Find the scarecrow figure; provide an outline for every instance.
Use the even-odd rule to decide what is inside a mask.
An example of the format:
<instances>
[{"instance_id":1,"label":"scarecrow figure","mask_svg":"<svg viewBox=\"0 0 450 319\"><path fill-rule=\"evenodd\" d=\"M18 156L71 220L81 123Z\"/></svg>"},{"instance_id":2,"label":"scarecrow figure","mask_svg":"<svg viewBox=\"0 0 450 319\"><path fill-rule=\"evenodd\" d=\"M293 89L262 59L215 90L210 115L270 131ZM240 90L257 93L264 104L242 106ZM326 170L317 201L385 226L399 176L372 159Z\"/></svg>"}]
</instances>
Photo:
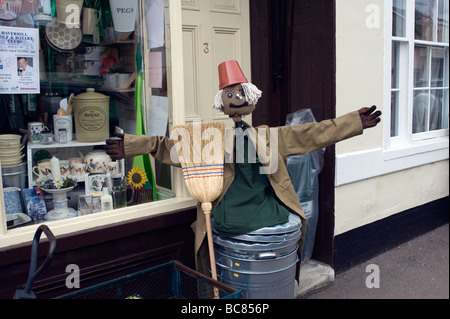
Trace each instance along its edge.
<instances>
[{"instance_id":1,"label":"scarecrow figure","mask_svg":"<svg viewBox=\"0 0 450 319\"><path fill-rule=\"evenodd\" d=\"M316 123L269 128L265 126L254 128L241 119L253 112L262 93L256 86L248 82L236 61L228 61L219 65L220 90L215 97L214 107L221 110L235 122L234 133L236 139L235 146L227 150L225 156L234 160L225 161L224 170L224 183L223 192L213 204L214 227L221 237L230 237L247 233L260 228L272 226L287 222L290 213L298 214L302 222L301 237L298 251L301 253L306 232L306 220L286 167L286 160L289 156L306 154L363 133L364 129L376 126L380 121L381 112L374 106L355 111L337 118ZM119 134L120 139L107 140L107 153L115 160L149 153L163 163L176 166L181 166L170 159L170 151L175 142L166 137L157 137L126 135ZM197 270L208 274L208 250L205 238L206 226L202 211L199 206L196 223L193 228L195 232L195 254ZM261 168L274 163L264 163L261 159L271 152L275 152L276 170L270 169L262 173ZM274 137L265 139L265 147L259 147L257 137L270 131L270 135L275 134L277 146L271 145ZM252 158L250 154L257 155Z\"/></svg>"}]
</instances>

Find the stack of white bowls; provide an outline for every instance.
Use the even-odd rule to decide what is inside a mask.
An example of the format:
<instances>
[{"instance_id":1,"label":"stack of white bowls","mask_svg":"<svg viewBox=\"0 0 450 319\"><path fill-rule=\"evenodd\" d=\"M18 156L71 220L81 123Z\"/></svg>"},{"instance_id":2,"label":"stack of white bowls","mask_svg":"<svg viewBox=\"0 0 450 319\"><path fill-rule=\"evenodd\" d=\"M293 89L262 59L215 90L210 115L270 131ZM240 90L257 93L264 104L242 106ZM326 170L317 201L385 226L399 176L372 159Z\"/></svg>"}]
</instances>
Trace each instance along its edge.
<instances>
[{"instance_id":1,"label":"stack of white bowls","mask_svg":"<svg viewBox=\"0 0 450 319\"><path fill-rule=\"evenodd\" d=\"M22 154L22 149L24 148L21 144L20 140L21 136L13 134L0 134L0 161L2 167L15 166L21 164L25 155L26 154Z\"/></svg>"}]
</instances>

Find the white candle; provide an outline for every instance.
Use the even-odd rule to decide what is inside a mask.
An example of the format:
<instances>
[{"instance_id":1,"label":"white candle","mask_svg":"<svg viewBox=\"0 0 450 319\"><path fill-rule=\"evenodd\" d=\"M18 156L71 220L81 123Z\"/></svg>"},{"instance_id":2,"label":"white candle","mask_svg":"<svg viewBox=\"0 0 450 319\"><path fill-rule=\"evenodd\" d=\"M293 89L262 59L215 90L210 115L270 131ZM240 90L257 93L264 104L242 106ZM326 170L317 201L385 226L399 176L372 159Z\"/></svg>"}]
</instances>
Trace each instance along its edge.
<instances>
[{"instance_id":1,"label":"white candle","mask_svg":"<svg viewBox=\"0 0 450 319\"><path fill-rule=\"evenodd\" d=\"M61 179L60 166L60 162L58 158L54 157L50 160L51 165L52 177L54 181L59 180Z\"/></svg>"}]
</instances>

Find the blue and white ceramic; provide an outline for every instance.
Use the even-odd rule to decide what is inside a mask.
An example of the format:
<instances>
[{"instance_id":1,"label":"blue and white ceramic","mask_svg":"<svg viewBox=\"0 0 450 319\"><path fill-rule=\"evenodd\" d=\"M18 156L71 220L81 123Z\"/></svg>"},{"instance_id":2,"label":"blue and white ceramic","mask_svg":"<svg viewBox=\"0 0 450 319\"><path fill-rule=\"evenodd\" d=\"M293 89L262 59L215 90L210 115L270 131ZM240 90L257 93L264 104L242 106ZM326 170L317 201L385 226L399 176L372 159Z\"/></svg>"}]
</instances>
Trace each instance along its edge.
<instances>
[{"instance_id":1,"label":"blue and white ceramic","mask_svg":"<svg viewBox=\"0 0 450 319\"><path fill-rule=\"evenodd\" d=\"M17 187L7 187L9 188L4 188L4 194L5 208L6 214L22 213L21 198L21 189Z\"/></svg>"},{"instance_id":2,"label":"blue and white ceramic","mask_svg":"<svg viewBox=\"0 0 450 319\"><path fill-rule=\"evenodd\" d=\"M75 187L68 187L70 188L56 189L44 189L44 191L53 195L53 199L54 209L48 212L44 217L46 221L58 220L76 217L77 216L77 212L75 209L68 207L67 193L71 191Z\"/></svg>"},{"instance_id":3,"label":"blue and white ceramic","mask_svg":"<svg viewBox=\"0 0 450 319\"><path fill-rule=\"evenodd\" d=\"M28 213L34 223L40 223L44 221L44 217L47 212L44 202L41 202L40 198L37 196L31 200L28 204Z\"/></svg>"}]
</instances>

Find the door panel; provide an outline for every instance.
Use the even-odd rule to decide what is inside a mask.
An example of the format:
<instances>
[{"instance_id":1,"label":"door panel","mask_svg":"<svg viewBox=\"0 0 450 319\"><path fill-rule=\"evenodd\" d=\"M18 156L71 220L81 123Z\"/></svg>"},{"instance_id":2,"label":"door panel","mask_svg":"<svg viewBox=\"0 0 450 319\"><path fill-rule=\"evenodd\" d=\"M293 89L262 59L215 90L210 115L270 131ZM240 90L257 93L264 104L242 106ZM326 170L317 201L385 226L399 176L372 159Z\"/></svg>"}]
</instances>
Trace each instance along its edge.
<instances>
[{"instance_id":1,"label":"door panel","mask_svg":"<svg viewBox=\"0 0 450 319\"><path fill-rule=\"evenodd\" d=\"M183 0L181 1L182 5L182 9L185 10L192 10L199 11L200 9L200 7L199 0Z\"/></svg>"},{"instance_id":2,"label":"door panel","mask_svg":"<svg viewBox=\"0 0 450 319\"><path fill-rule=\"evenodd\" d=\"M215 94L218 90L219 76L217 70L218 65L222 62L234 59L240 61L241 59L241 54L242 50L241 43L242 42L240 34L239 29L226 28L213 28L212 32L213 40L213 64L216 68L214 68L215 72L212 72L210 82L217 84L213 88ZM213 120L229 120L229 117L222 112L218 110L210 108L213 113Z\"/></svg>"},{"instance_id":3,"label":"door panel","mask_svg":"<svg viewBox=\"0 0 450 319\"><path fill-rule=\"evenodd\" d=\"M241 0L231 0L233 1L227 0L211 0L210 3L210 12L228 13L241 14Z\"/></svg>"},{"instance_id":4,"label":"door panel","mask_svg":"<svg viewBox=\"0 0 450 319\"><path fill-rule=\"evenodd\" d=\"M198 67L199 62L198 60L199 54L198 50L199 46L198 42L199 34L198 26L183 26L183 46L184 68L185 99L185 116L188 121L199 120L200 118L199 103L199 94L201 91L199 86L200 80L199 68Z\"/></svg>"},{"instance_id":5,"label":"door panel","mask_svg":"<svg viewBox=\"0 0 450 319\"><path fill-rule=\"evenodd\" d=\"M231 126L233 121L221 112L212 108L215 96L219 90L218 65L222 62L233 59L238 61L248 80L251 82L249 8L249 0L192 0L183 2L183 33L186 112L186 121L200 120L207 121L224 120ZM250 117L245 120L251 121Z\"/></svg>"}]
</instances>

